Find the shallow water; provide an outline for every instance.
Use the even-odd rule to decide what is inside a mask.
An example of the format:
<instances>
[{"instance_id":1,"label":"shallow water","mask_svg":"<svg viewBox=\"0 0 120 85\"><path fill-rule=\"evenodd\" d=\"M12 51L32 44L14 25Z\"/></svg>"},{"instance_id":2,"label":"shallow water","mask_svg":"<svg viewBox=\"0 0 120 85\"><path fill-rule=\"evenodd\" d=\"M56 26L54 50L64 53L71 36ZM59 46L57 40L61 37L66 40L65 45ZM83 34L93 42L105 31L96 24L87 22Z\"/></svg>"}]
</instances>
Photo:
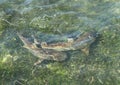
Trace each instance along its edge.
<instances>
[{"instance_id":1,"label":"shallow water","mask_svg":"<svg viewBox=\"0 0 120 85\"><path fill-rule=\"evenodd\" d=\"M79 0L0 0L0 76L0 85L39 85L120 85L120 56L120 16L120 1L118 0ZM95 42L90 45L90 54L87 56L79 50L73 51L67 51L68 59L62 62L50 61L44 61L40 66L33 67L34 62L39 59L37 57L33 56L28 50L23 48L23 44L19 38L16 33L18 32L22 34L32 42L33 42L32 34L40 41L46 41L50 42L55 41L62 41L66 40L66 37L74 37L78 34L84 32L89 32L92 31L96 31L100 35Z\"/></svg>"}]
</instances>

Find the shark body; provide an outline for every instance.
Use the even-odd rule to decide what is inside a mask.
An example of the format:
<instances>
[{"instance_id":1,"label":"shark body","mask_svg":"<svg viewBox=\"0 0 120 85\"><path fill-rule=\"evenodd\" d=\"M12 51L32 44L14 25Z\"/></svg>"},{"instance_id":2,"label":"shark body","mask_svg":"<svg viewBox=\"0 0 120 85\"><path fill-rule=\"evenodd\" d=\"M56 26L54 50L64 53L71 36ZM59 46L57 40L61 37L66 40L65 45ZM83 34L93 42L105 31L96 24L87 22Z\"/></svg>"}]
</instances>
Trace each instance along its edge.
<instances>
[{"instance_id":1,"label":"shark body","mask_svg":"<svg viewBox=\"0 0 120 85\"><path fill-rule=\"evenodd\" d=\"M38 62L37 62L33 65L36 65L40 63L44 60L51 60L60 61L64 61L67 57L66 53L62 52L54 51L56 50L45 49L38 47L33 43L32 44L29 40L28 42L28 39L27 39L20 34L18 32L17 34L24 44L24 46L22 46L30 51L28 52L30 52L35 56L39 58Z\"/></svg>"},{"instance_id":2,"label":"shark body","mask_svg":"<svg viewBox=\"0 0 120 85\"><path fill-rule=\"evenodd\" d=\"M97 36L98 35L94 32L87 32L85 33L80 36L75 40L69 40L69 39L68 37L68 42L63 42L53 43L49 43L49 44L45 42L43 42L41 43L41 47L44 49L49 49L59 51L64 51L75 50L79 50L79 49L83 51L84 53L88 55L89 53L89 47L95 40Z\"/></svg>"}]
</instances>

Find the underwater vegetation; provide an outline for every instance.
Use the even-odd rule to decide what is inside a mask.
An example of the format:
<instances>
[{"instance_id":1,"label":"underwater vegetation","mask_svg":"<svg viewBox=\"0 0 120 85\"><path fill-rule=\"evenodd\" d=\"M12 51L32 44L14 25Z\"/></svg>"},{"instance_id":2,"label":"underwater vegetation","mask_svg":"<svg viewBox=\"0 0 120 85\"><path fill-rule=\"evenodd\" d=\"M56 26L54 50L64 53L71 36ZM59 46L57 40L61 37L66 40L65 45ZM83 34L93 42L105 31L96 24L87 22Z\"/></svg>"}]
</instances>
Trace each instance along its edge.
<instances>
[{"instance_id":1,"label":"underwater vegetation","mask_svg":"<svg viewBox=\"0 0 120 85\"><path fill-rule=\"evenodd\" d=\"M119 85L120 83L120 0L0 0L0 76L0 85ZM33 46L34 40L33 36L40 42L47 42L47 46L47 50L49 50L48 55L51 51L50 46L56 46L57 46L56 42L66 42L68 38L75 40L77 35L81 36L82 33L90 32L94 31L99 34L95 41L89 44L89 55L87 55L80 50L79 49L75 50L67 50L67 52L63 53L67 58L62 56L64 61L44 60L41 64L34 66L34 64L39 58L34 55L27 49L23 47L24 44L18 36L17 32L30 41ZM74 45L79 48L77 41ZM56 48L54 47L54 51L52 52L56 51ZM43 45L44 49L46 45ZM39 43L38 46L39 48ZM43 51L44 54L44 50Z\"/></svg>"}]
</instances>

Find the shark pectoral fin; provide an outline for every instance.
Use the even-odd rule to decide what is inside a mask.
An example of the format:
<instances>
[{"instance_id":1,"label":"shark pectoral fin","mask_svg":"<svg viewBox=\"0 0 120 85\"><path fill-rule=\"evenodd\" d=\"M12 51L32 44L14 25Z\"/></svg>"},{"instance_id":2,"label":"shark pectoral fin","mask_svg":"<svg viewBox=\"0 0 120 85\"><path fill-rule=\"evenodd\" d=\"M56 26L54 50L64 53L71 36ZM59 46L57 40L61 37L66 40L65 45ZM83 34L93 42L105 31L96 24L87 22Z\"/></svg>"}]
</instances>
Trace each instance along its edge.
<instances>
[{"instance_id":1,"label":"shark pectoral fin","mask_svg":"<svg viewBox=\"0 0 120 85\"><path fill-rule=\"evenodd\" d=\"M35 66L39 64L44 60L42 59L38 60L38 61L34 63L34 67Z\"/></svg>"},{"instance_id":2,"label":"shark pectoral fin","mask_svg":"<svg viewBox=\"0 0 120 85\"><path fill-rule=\"evenodd\" d=\"M80 50L85 53L87 55L89 55L89 47L86 47Z\"/></svg>"}]
</instances>

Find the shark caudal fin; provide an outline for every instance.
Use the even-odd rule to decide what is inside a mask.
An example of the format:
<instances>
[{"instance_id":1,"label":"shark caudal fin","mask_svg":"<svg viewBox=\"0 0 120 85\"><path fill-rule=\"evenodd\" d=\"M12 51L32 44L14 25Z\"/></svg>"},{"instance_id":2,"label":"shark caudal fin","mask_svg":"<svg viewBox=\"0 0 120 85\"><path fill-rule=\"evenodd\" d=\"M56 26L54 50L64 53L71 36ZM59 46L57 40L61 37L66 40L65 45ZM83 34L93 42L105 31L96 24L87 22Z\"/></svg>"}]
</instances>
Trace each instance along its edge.
<instances>
[{"instance_id":1,"label":"shark caudal fin","mask_svg":"<svg viewBox=\"0 0 120 85\"><path fill-rule=\"evenodd\" d=\"M21 34L17 32L18 37L20 38L24 45L23 47L27 48L27 47L31 46L32 43L27 40L29 39L27 39L21 35Z\"/></svg>"}]
</instances>

